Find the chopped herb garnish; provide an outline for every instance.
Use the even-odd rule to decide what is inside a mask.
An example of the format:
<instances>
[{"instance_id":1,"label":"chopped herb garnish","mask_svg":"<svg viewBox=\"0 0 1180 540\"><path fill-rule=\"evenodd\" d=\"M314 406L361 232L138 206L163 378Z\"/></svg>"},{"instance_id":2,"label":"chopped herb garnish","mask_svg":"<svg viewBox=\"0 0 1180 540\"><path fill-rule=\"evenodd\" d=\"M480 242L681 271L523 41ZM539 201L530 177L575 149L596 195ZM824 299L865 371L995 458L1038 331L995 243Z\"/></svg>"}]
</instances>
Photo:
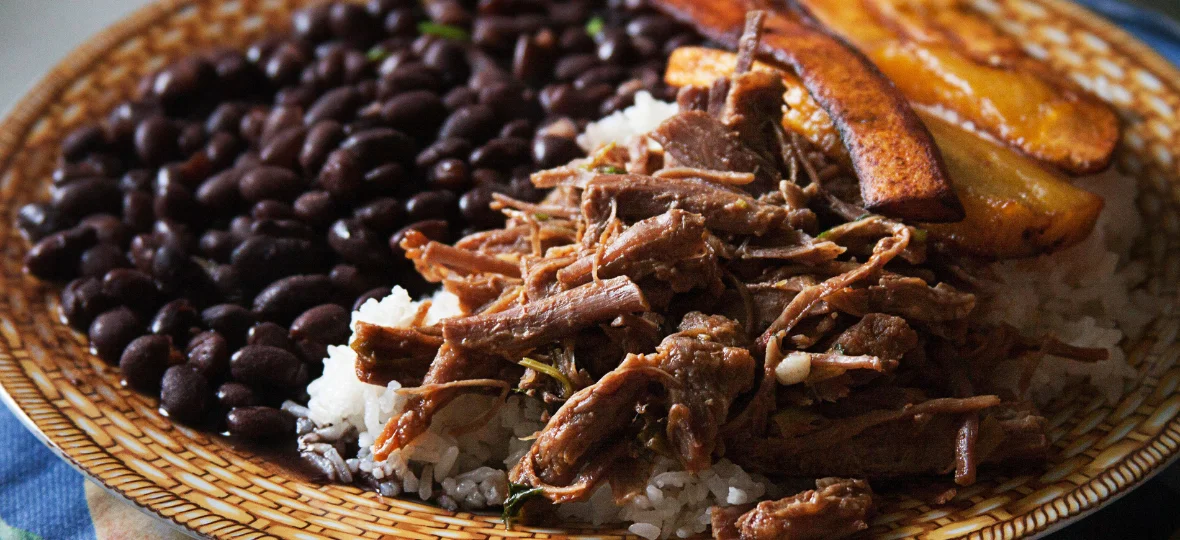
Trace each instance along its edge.
<instances>
[{"instance_id":1,"label":"chopped herb garnish","mask_svg":"<svg viewBox=\"0 0 1180 540\"><path fill-rule=\"evenodd\" d=\"M926 243L928 236L928 231L924 229L916 227L911 227L914 239L921 243Z\"/></svg>"},{"instance_id":2,"label":"chopped herb garnish","mask_svg":"<svg viewBox=\"0 0 1180 540\"><path fill-rule=\"evenodd\" d=\"M543 222L552 219L552 216L546 213L542 212L536 212L533 217L538 221Z\"/></svg>"},{"instance_id":3,"label":"chopped herb garnish","mask_svg":"<svg viewBox=\"0 0 1180 540\"><path fill-rule=\"evenodd\" d=\"M603 165L596 168L596 172L603 174L625 174L625 170L619 167L612 165Z\"/></svg>"},{"instance_id":4,"label":"chopped herb garnish","mask_svg":"<svg viewBox=\"0 0 1180 540\"><path fill-rule=\"evenodd\" d=\"M389 56L390 53L383 46L375 46L366 52L366 57L369 61L374 63L382 61Z\"/></svg>"},{"instance_id":5,"label":"chopped herb garnish","mask_svg":"<svg viewBox=\"0 0 1180 540\"><path fill-rule=\"evenodd\" d=\"M502 517L506 530L511 528L512 521L518 518L525 502L530 499L542 493L543 489L539 487L533 487L523 484L518 484L509 482L509 490L508 495L503 504Z\"/></svg>"},{"instance_id":6,"label":"chopped herb garnish","mask_svg":"<svg viewBox=\"0 0 1180 540\"><path fill-rule=\"evenodd\" d=\"M745 199L738 199L735 204L735 206L739 209L744 210L749 208L749 205Z\"/></svg>"},{"instance_id":7,"label":"chopped herb garnish","mask_svg":"<svg viewBox=\"0 0 1180 540\"><path fill-rule=\"evenodd\" d=\"M554 366L540 362L531 358L525 357L518 362L520 365L551 377L558 381L561 385L564 393L562 397L568 398L574 394L573 382L563 373Z\"/></svg>"},{"instance_id":8,"label":"chopped herb garnish","mask_svg":"<svg viewBox=\"0 0 1180 540\"><path fill-rule=\"evenodd\" d=\"M588 21L585 28L587 34L594 37L600 34L603 30L605 26L605 22L602 17L596 16Z\"/></svg>"},{"instance_id":9,"label":"chopped herb garnish","mask_svg":"<svg viewBox=\"0 0 1180 540\"><path fill-rule=\"evenodd\" d=\"M437 36L446 39L465 41L469 39L469 35L467 31L459 27L455 26L436 23L427 21L423 21L418 24L418 30L420 34Z\"/></svg>"},{"instance_id":10,"label":"chopped herb garnish","mask_svg":"<svg viewBox=\"0 0 1180 540\"><path fill-rule=\"evenodd\" d=\"M841 355L846 355L846 350L842 344L838 343L837 343L833 346L833 350L837 353Z\"/></svg>"}]
</instances>

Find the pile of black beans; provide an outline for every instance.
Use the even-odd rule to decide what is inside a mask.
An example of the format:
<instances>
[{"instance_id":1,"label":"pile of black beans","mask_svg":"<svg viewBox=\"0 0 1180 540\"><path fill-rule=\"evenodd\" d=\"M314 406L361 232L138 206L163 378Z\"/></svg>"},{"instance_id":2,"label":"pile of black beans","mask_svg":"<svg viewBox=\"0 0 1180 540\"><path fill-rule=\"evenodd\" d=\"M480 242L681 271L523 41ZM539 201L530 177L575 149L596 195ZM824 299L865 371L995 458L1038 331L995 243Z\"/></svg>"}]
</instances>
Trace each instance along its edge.
<instances>
[{"instance_id":1,"label":"pile of black beans","mask_svg":"<svg viewBox=\"0 0 1180 540\"><path fill-rule=\"evenodd\" d=\"M293 15L293 33L260 39L245 51L221 50L184 58L142 80L136 99L118 105L104 121L75 130L63 143L49 201L24 205L16 221L32 245L25 260L26 271L40 279L65 283L60 302L66 323L88 334L94 355L119 367L126 386L159 397L162 411L180 422L253 439L293 433L293 418L276 407L284 400L306 401L306 384L320 373L327 345L347 341L350 311L367 299L386 295L396 283L420 295L428 290L399 252L398 241L412 228L439 242L500 225L504 217L489 208L493 192L532 202L544 196L527 181L530 171L562 164L582 154L573 138L587 122L630 105L640 89L665 99L673 97L661 81L667 52L701 40L696 34L636 1L442 0L373 0L366 5L342 2L316 4Z\"/></svg>"}]
</instances>

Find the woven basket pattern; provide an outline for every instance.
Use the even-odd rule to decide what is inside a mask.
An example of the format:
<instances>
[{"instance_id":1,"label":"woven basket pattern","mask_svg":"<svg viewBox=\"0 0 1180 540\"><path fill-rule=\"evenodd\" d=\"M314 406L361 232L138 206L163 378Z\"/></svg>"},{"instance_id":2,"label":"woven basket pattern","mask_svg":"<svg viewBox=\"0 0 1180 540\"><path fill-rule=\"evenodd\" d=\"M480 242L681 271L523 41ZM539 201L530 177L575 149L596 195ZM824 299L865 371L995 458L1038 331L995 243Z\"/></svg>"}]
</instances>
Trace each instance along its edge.
<instances>
[{"instance_id":1,"label":"woven basket pattern","mask_svg":"<svg viewBox=\"0 0 1180 540\"><path fill-rule=\"evenodd\" d=\"M624 532L572 528L557 530L518 527L507 532L494 516L455 513L346 486L310 484L252 454L228 446L216 437L172 424L157 411L156 401L120 387L117 373L87 352L85 338L60 323L56 291L21 274L24 243L11 225L20 205L45 195L61 139L75 127L99 118L132 93L139 77L192 50L217 46L243 47L266 32L286 27L290 13L308 0L165 0L140 11L86 43L49 74L0 126L0 359L0 393L57 453L131 503L198 534L220 538L553 538L570 536L621 537ZM1118 159L1119 168L1141 181L1141 211L1150 234L1135 256L1150 267L1149 293L1168 301L1168 311L1139 342L1127 344L1128 356L1140 377L1113 407L1097 394L1077 389L1055 401L1047 412L1055 454L1043 475L986 476L943 506L931 506L919 499L894 494L885 500L870 532L878 538L1013 538L1035 534L1094 508L1151 475L1180 453L1179 320L1172 315L1180 276L1180 120L1180 72L1149 50L1088 12L1060 0L977 0L976 5L1024 42L1029 52L1050 62L1117 107L1127 126Z\"/></svg>"}]
</instances>

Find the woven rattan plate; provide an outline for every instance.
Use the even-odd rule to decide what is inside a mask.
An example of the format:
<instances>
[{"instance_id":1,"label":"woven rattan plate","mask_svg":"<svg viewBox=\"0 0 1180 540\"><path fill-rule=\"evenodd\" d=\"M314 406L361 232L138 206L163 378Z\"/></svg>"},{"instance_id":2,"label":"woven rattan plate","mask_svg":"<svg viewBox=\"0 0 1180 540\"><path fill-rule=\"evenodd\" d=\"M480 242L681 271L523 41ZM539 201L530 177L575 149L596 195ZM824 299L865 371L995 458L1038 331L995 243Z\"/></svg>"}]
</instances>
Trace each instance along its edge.
<instances>
[{"instance_id":1,"label":"woven rattan plate","mask_svg":"<svg viewBox=\"0 0 1180 540\"><path fill-rule=\"evenodd\" d=\"M26 246L11 225L18 206L45 195L60 141L73 127L97 119L132 93L139 76L191 51L216 45L243 46L267 31L282 27L303 0L167 0L141 10L74 51L22 100L0 127L0 246L0 396L51 448L95 480L145 510L197 534L220 538L416 538L559 537L571 534L618 537L618 531L516 529L506 532L495 516L454 514L426 505L383 497L351 487L308 483L252 454L228 447L217 438L173 424L157 412L155 400L122 388L112 370L86 352L85 338L58 322L55 291L22 274L21 262ZM1093 510L1137 485L1180 455L1180 344L1176 344L1180 321L1173 313L1180 269L1180 73L1155 53L1085 10L1061 0L979 0L977 5L1022 40L1032 54L1044 58L1117 106L1127 125L1117 166L1141 182L1141 207L1149 233L1138 255L1150 268L1149 292L1167 301L1169 309L1140 342L1125 345L1139 378L1113 407L1097 394L1078 389L1059 399L1047 410L1055 452L1044 474L1019 476L986 476L943 506L931 506L918 499L895 495L884 501L870 532L881 538L1013 538L1041 533Z\"/></svg>"}]
</instances>

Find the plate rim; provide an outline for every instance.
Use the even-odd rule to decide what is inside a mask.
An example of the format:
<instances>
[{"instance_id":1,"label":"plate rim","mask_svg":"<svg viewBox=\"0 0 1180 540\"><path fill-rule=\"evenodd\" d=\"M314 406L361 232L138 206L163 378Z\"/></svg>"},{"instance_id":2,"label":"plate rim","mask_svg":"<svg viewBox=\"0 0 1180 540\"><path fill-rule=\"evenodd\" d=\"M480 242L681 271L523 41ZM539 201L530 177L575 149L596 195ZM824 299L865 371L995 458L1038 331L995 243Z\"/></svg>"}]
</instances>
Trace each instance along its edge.
<instances>
[{"instance_id":1,"label":"plate rim","mask_svg":"<svg viewBox=\"0 0 1180 540\"><path fill-rule=\"evenodd\" d=\"M957 538L1005 538L1020 537L1041 538L1089 516L1127 494L1180 460L1180 414L1171 418L1158 432L1120 460L1083 484L1021 514L966 533ZM113 46L126 41L159 21L198 4L214 3L218 0L153 0L86 39L46 72L4 113L0 123L0 172L5 171L35 125L33 120L59 99L86 69L110 51ZM1070 0L1032 0L1071 17L1121 50L1122 54L1161 78L1161 82L1180 96L1180 67L1164 58L1155 50L1095 11ZM98 486L151 517L186 535L199 538L206 535L145 504L91 472L50 438L14 397L4 380L0 377L0 399L26 429L57 456ZM223 522L228 528L256 532L263 538L274 538L267 531L209 512L218 518L201 526L217 532L231 532L215 525ZM1087 489L1094 493L1094 497L1078 497L1075 511L1069 508L1057 510L1053 506ZM116 460L69 418L58 410L54 414L85 435L91 445ZM157 490L173 500L184 501L168 490L153 484ZM34 400L48 405L49 399L38 389ZM1122 485L1110 478L1117 472L1122 476ZM131 474L143 479L140 472L127 468ZM1166 449L1155 449L1161 442ZM24 371L17 369L21 376L27 377Z\"/></svg>"}]
</instances>

